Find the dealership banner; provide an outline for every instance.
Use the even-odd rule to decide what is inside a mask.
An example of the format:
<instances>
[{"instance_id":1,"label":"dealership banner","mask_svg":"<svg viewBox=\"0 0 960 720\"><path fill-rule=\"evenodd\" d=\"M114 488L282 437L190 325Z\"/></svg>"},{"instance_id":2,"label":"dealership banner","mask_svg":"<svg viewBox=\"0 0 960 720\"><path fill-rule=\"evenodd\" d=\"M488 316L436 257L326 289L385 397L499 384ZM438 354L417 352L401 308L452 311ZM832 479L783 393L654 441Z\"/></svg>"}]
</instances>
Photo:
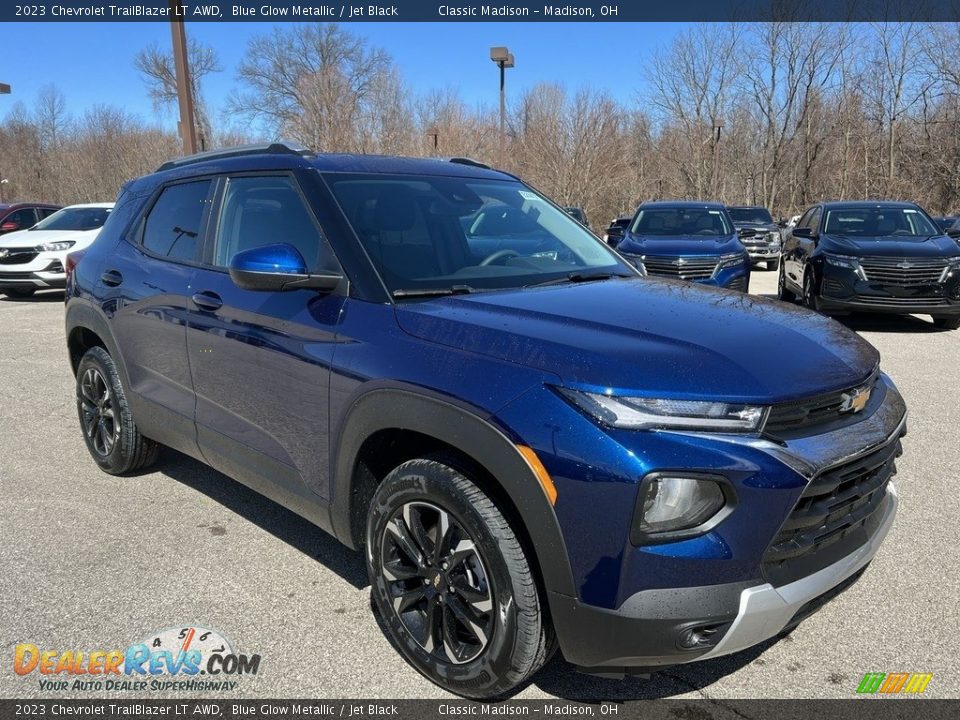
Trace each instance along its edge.
<instances>
[{"instance_id":1,"label":"dealership banner","mask_svg":"<svg viewBox=\"0 0 960 720\"><path fill-rule=\"evenodd\" d=\"M601 2L577 0L553 3L521 0L486 2L419 0L397 0L374 3L309 0L297 2L282 0L215 0L203 2L156 0L133 2L126 0L61 0L56 2L42 1L31 3L4 3L0 10L0 21L39 22L121 22L182 19L189 21L359 22L376 21L425 22L491 22L514 21L539 22L720 21L953 21L960 18L960 0L921 0L917 2L897 2L893 0L690 0L668 3L652 0L630 0Z\"/></svg>"},{"instance_id":2,"label":"dealership banner","mask_svg":"<svg viewBox=\"0 0 960 720\"><path fill-rule=\"evenodd\" d=\"M559 700L513 700L489 703L479 703L457 698L442 700L282 700L266 699L226 700L218 698L206 700L34 700L30 701L0 700L0 718L29 718L33 720L72 718L175 718L194 720L256 720L284 718L346 718L350 720L401 718L412 720L454 720L489 717L578 718L613 718L617 720L715 720L753 718L776 718L780 720L888 720L957 718L960 701L932 700L898 702L835 700L711 700L706 710L704 701L658 700L589 703Z\"/></svg>"}]
</instances>

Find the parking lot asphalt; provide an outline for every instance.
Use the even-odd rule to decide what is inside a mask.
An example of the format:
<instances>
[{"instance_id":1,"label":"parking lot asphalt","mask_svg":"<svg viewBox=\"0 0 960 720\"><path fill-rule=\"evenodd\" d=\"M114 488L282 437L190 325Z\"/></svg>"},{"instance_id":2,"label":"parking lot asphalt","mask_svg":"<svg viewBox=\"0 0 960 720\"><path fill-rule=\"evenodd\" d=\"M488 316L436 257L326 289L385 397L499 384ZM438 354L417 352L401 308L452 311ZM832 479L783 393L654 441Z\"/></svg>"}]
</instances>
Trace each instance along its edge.
<instances>
[{"instance_id":1,"label":"parking lot asphalt","mask_svg":"<svg viewBox=\"0 0 960 720\"><path fill-rule=\"evenodd\" d=\"M49 692L40 688L37 672L21 678L12 671L15 646L22 642L61 652L123 649L167 627L202 626L220 631L242 653L262 655L258 674L240 677L238 686L221 697L368 698L444 697L445 693L416 673L390 647L371 612L363 559L297 516L197 462L167 450L149 474L120 478L101 473L86 453L75 412L73 382L63 343L63 293L51 293L26 301L0 298L0 673L0 698L209 696L216 693ZM611 681L580 675L557 657L516 697L588 700L674 697L735 698L850 698L864 672L933 672L926 696L960 698L960 671L956 635L960 622L960 553L957 542L960 499L957 477L960 430L960 331L935 331L928 318L856 318L844 321L881 350L884 369L894 378L910 406L910 426L896 481L901 496L900 512L883 548L860 582L782 640L726 658L675 668L644 680ZM756 271L751 282L754 293L773 294L776 273Z\"/></svg>"}]
</instances>

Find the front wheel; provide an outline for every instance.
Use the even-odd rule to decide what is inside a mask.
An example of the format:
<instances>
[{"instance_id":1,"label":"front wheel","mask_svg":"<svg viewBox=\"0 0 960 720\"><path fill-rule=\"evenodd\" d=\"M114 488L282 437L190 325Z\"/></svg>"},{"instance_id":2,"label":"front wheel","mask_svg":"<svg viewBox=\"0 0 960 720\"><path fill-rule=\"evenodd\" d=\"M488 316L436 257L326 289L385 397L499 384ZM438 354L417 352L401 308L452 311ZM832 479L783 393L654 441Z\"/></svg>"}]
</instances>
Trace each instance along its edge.
<instances>
[{"instance_id":1,"label":"front wheel","mask_svg":"<svg viewBox=\"0 0 960 720\"><path fill-rule=\"evenodd\" d=\"M132 417L114 360L104 348L96 346L85 352L78 366L76 380L76 395L78 415L88 451L100 468L109 473L117 475L146 468L156 460L159 447L157 443L141 435Z\"/></svg>"},{"instance_id":2,"label":"front wheel","mask_svg":"<svg viewBox=\"0 0 960 720\"><path fill-rule=\"evenodd\" d=\"M938 317L934 316L933 319L934 326L941 329L952 330L960 329L960 317Z\"/></svg>"},{"instance_id":3,"label":"front wheel","mask_svg":"<svg viewBox=\"0 0 960 720\"><path fill-rule=\"evenodd\" d=\"M389 641L422 675L451 692L471 698L497 698L517 687L536 672L548 658L552 634L546 618L532 570L517 536L496 504L453 461L441 457L410 460L397 467L382 482L370 506L367 527L367 562L373 600L386 628Z\"/></svg>"},{"instance_id":4,"label":"front wheel","mask_svg":"<svg viewBox=\"0 0 960 720\"><path fill-rule=\"evenodd\" d=\"M796 301L796 295L786 287L785 267L781 262L779 268L777 296L780 301L792 303Z\"/></svg>"},{"instance_id":5,"label":"front wheel","mask_svg":"<svg viewBox=\"0 0 960 720\"><path fill-rule=\"evenodd\" d=\"M802 302L804 306L812 310L819 312L819 298L818 300L814 274L812 271L808 270L804 277Z\"/></svg>"}]
</instances>

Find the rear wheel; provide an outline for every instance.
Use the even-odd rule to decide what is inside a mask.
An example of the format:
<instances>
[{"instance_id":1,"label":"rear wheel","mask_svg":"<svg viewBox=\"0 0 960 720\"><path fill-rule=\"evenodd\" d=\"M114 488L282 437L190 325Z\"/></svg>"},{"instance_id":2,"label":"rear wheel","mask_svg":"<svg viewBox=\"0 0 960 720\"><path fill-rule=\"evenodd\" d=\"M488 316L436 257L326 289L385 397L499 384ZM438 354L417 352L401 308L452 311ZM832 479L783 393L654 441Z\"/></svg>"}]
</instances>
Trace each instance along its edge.
<instances>
[{"instance_id":1,"label":"rear wheel","mask_svg":"<svg viewBox=\"0 0 960 720\"><path fill-rule=\"evenodd\" d=\"M121 474L146 468L156 460L159 448L158 444L140 434L130 412L115 363L103 347L93 347L84 354L78 366L76 384L77 408L81 427L88 450L95 461L104 471L113 474Z\"/></svg>"},{"instance_id":2,"label":"rear wheel","mask_svg":"<svg viewBox=\"0 0 960 720\"><path fill-rule=\"evenodd\" d=\"M778 299L785 302L796 302L796 294L786 288L786 280L784 267L781 263L779 267L778 284L778 292L777 290Z\"/></svg>"},{"instance_id":3,"label":"rear wheel","mask_svg":"<svg viewBox=\"0 0 960 720\"><path fill-rule=\"evenodd\" d=\"M960 329L960 317L939 317L933 316L933 322L936 328L948 330L953 330Z\"/></svg>"},{"instance_id":4,"label":"rear wheel","mask_svg":"<svg viewBox=\"0 0 960 720\"><path fill-rule=\"evenodd\" d=\"M446 690L472 698L491 698L505 694L532 676L550 656L553 630L548 625L531 567L516 534L494 502L465 474L443 457L411 460L394 469L380 485L369 510L367 529L367 557L372 596L392 644L420 673Z\"/></svg>"}]
</instances>

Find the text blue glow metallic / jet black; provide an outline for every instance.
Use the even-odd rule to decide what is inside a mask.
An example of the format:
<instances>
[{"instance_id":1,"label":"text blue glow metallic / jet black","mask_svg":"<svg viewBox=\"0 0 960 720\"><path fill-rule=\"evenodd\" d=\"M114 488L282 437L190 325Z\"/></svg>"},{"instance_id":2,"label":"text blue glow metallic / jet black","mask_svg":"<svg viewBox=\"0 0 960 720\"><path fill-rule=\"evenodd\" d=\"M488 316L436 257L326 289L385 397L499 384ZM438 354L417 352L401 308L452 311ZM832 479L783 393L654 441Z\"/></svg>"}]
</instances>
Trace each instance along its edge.
<instances>
[{"instance_id":1,"label":"text blue glow metallic / jet black","mask_svg":"<svg viewBox=\"0 0 960 720\"><path fill-rule=\"evenodd\" d=\"M532 676L558 647L568 661L589 672L617 675L736 653L792 627L858 577L877 551L893 520L898 500L891 478L906 422L905 404L871 346L836 322L801 308L717 288L641 276L563 211L514 177L474 162L324 155L273 146L186 158L125 186L102 233L83 258L68 261L66 328L82 430L93 459L109 473L127 473L148 467L162 443L203 461L302 515L366 556L373 599L391 642L418 671L453 692L472 697L502 696Z\"/></svg>"}]
</instances>

